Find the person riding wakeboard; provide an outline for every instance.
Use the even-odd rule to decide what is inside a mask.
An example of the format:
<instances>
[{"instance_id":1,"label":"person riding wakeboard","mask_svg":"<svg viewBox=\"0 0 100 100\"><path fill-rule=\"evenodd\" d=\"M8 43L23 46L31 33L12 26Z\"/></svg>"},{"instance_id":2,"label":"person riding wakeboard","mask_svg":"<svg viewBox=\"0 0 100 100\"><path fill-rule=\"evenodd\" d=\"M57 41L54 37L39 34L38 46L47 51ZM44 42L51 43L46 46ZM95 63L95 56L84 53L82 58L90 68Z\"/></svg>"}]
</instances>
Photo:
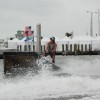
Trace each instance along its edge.
<instances>
[{"instance_id":1,"label":"person riding wakeboard","mask_svg":"<svg viewBox=\"0 0 100 100\"><path fill-rule=\"evenodd\" d=\"M46 48L45 52L45 56L50 55L50 56L52 59L52 63L55 63L55 57L57 45L55 42L55 37L51 37L50 40L50 42L48 42Z\"/></svg>"}]
</instances>

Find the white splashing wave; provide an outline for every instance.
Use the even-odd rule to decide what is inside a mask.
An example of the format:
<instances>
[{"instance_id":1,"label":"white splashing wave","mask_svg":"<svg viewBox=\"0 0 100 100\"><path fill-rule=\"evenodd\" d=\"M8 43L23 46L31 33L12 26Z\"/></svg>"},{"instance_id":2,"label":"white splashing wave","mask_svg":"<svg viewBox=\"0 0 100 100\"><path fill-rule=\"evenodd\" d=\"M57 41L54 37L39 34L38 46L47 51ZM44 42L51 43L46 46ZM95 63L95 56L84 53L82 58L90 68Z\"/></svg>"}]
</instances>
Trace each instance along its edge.
<instances>
[{"instance_id":1,"label":"white splashing wave","mask_svg":"<svg viewBox=\"0 0 100 100\"><path fill-rule=\"evenodd\" d=\"M30 74L26 75L28 76L5 79L1 77L0 80L0 100L79 100L100 100L100 78L82 77L74 75L68 76L64 76L63 74L59 75L53 75L51 71L48 70L48 65L47 68L43 62L39 65L42 66L42 70L40 70L40 74L39 74L35 76L31 76ZM56 99L51 99L54 98Z\"/></svg>"},{"instance_id":2,"label":"white splashing wave","mask_svg":"<svg viewBox=\"0 0 100 100\"><path fill-rule=\"evenodd\" d=\"M66 77L63 76L59 77L50 75L52 74L43 73L34 77L30 76L22 77L23 78L18 78L17 81L16 81L12 79L5 79L5 81L1 82L0 83L0 100L32 100L37 99L52 98L67 97L75 95L80 95L84 97L86 95L93 96L97 96L95 95L100 94L100 79L92 79L88 77L80 77L76 76Z\"/></svg>"}]
</instances>

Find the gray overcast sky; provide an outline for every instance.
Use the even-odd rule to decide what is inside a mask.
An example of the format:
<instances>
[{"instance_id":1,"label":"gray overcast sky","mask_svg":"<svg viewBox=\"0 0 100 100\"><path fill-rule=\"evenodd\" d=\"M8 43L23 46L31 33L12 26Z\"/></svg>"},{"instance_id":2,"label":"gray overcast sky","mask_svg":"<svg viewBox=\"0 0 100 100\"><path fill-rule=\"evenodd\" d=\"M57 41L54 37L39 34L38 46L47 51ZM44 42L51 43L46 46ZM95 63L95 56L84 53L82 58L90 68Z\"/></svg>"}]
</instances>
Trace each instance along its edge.
<instances>
[{"instance_id":1,"label":"gray overcast sky","mask_svg":"<svg viewBox=\"0 0 100 100\"><path fill-rule=\"evenodd\" d=\"M100 7L100 0L0 0L0 33L1 37L0 38L5 37L14 36L17 30L21 29L23 30L25 26L31 25L34 30L36 30L36 24L41 23L42 25L42 35L50 36L54 36L63 37L65 34L65 32L69 32L73 31L75 33L73 34L78 34L82 35L86 34L86 30L88 32L90 32L90 15L91 14L84 12L88 10L91 11L97 11ZM97 14L95 14L93 15L94 19L93 18L94 25L94 33L97 33L98 31Z\"/></svg>"}]
</instances>

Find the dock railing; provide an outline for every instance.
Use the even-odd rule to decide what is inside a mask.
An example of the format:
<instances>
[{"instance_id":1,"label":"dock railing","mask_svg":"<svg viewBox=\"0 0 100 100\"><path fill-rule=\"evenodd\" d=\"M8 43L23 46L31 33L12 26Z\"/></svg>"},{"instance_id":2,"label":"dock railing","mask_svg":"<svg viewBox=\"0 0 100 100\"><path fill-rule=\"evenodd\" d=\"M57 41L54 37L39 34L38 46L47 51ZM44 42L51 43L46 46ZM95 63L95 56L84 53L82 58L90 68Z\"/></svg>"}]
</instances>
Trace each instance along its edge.
<instances>
[{"instance_id":1,"label":"dock railing","mask_svg":"<svg viewBox=\"0 0 100 100\"><path fill-rule=\"evenodd\" d=\"M83 53L87 54L92 51L92 45L90 44L62 44L60 51L59 49L57 49L56 54L59 55L72 55L85 54ZM17 51L20 52L37 52L36 49L36 45L27 45L21 46L23 45L18 45L17 47ZM45 52L45 48L46 46L45 45L41 45L41 53L44 53Z\"/></svg>"}]
</instances>

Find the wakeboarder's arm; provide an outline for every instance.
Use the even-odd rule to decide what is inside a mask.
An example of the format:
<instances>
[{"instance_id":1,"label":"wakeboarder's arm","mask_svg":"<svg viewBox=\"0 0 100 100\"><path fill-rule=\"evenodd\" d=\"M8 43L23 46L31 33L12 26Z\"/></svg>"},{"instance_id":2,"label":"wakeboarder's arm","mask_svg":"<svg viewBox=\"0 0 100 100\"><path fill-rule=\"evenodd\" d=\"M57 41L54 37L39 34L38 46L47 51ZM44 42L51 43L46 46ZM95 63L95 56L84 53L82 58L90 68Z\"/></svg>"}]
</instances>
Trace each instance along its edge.
<instances>
[{"instance_id":1,"label":"wakeboarder's arm","mask_svg":"<svg viewBox=\"0 0 100 100\"><path fill-rule=\"evenodd\" d=\"M46 47L45 52L48 53L48 51L49 41L46 45Z\"/></svg>"}]
</instances>

